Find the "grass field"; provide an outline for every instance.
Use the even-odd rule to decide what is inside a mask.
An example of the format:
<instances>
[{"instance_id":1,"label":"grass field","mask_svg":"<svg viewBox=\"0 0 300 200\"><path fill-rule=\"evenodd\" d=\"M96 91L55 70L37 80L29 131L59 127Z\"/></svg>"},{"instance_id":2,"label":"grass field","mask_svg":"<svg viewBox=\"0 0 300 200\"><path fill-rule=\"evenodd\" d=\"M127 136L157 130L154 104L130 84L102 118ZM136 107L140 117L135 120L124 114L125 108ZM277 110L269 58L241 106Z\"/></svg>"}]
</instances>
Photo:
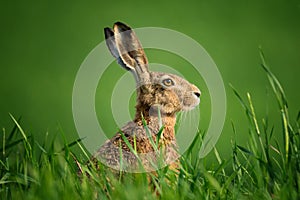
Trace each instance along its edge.
<instances>
[{"instance_id":1,"label":"grass field","mask_svg":"<svg viewBox=\"0 0 300 200\"><path fill-rule=\"evenodd\" d=\"M274 99L277 103L278 117L281 121L280 129L276 130L273 122L268 120L268 115L264 118L257 118L255 107L251 99L251 94L239 94L232 85L232 91L240 102L241 106L248 120L248 132L247 145L243 146L239 145L234 138L231 142L231 158L224 160L218 152L222 149L214 149L215 162L212 164L205 159L200 159L198 154L203 136L199 133L188 150L181 158L182 168L177 174L165 168L158 171L156 176L151 176L152 182L155 187L149 187L147 178L147 174L122 174L116 177L104 169L97 170L93 168L88 168L85 164L89 157L80 143L80 139L73 141L66 141L63 131L58 135L52 138L46 137L42 143L35 139L34 134L28 135L22 128L22 120L18 119L11 115L11 119L15 125L11 129L3 129L1 133L0 156L0 199L131 199L261 199L300 199L300 142L299 131L300 111L296 119L290 119L288 111L288 103L283 90L279 82L266 64L262 52L261 55L262 65L274 94ZM232 131L237 139L239 134L235 127L236 122L232 121ZM78 176L78 168L85 172L89 176ZM272 135L275 131L281 133L281 138L277 138ZM80 153L73 153L74 146L81 149Z\"/></svg>"}]
</instances>

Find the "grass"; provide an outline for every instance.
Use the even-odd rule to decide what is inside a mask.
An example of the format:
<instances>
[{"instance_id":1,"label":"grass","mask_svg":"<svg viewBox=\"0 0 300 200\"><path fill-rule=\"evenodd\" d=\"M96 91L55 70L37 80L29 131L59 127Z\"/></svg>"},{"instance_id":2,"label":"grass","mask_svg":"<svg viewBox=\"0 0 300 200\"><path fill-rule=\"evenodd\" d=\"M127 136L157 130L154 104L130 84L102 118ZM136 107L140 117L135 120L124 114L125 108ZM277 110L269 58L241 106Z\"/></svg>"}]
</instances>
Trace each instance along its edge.
<instances>
[{"instance_id":1,"label":"grass","mask_svg":"<svg viewBox=\"0 0 300 200\"><path fill-rule=\"evenodd\" d=\"M158 170L156 176L150 174L151 180L156 189L149 187L147 174L143 173L137 174L121 174L117 177L104 168L87 167L86 162L89 158L88 154L80 144L80 139L68 143L62 135L62 142L55 137L51 140L46 136L44 141L40 143L31 135L27 134L20 125L20 120L10 116L15 124L11 131L2 130L0 152L0 199L7 199L141 199L281 199L300 199L300 142L299 131L300 111L296 120L291 120L288 113L288 103L283 90L278 80L272 73L266 63L263 53L261 52L262 67L267 76L280 112L281 126L280 130L275 129L267 117L262 119L257 118L251 95L247 94L245 99L232 87L235 94L245 112L249 123L248 127L249 137L248 143L245 147L237 144L236 140L232 140L232 158L226 161L219 156L218 149L213 150L218 164L211 166L207 164L205 159L199 159L199 152L203 135L198 133L190 147L181 158L182 167L178 173L165 168ZM72 150L75 145L79 147L82 152L76 155ZM274 132L280 132L283 139L274 138ZM237 131L232 121L233 134L238 137ZM88 176L78 176L78 169L84 172Z\"/></svg>"}]
</instances>

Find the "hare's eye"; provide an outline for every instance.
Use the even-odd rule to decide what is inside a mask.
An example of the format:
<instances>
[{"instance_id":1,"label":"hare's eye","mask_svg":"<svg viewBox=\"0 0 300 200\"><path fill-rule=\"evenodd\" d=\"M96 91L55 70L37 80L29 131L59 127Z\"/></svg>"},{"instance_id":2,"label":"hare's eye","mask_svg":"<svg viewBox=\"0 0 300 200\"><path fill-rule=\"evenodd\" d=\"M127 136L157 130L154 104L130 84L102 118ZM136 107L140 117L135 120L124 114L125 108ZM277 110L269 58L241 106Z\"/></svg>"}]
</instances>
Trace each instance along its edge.
<instances>
[{"instance_id":1,"label":"hare's eye","mask_svg":"<svg viewBox=\"0 0 300 200\"><path fill-rule=\"evenodd\" d=\"M174 84L173 80L169 78L165 79L161 82L166 86L169 87L169 86L173 86Z\"/></svg>"}]
</instances>

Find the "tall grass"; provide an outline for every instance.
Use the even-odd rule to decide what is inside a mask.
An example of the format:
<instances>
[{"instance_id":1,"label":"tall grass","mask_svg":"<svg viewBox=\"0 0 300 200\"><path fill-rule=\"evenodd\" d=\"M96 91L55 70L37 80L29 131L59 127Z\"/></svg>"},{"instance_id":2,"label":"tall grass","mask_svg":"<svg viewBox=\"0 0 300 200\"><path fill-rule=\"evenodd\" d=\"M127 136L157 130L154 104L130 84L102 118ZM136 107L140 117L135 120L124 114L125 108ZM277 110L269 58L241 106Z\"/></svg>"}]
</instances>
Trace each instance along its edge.
<instances>
[{"instance_id":1,"label":"tall grass","mask_svg":"<svg viewBox=\"0 0 300 200\"><path fill-rule=\"evenodd\" d=\"M218 165L208 165L205 159L200 159L198 154L204 134L198 133L190 147L181 158L182 168L177 172L168 169L168 167L158 170L156 175L142 173L136 174L128 174L120 173L117 177L101 165L97 168L92 165L86 165L89 156L81 145L80 139L68 143L62 135L62 142L56 137L49 139L46 134L45 140L40 143L34 137L23 130L20 124L20 120L10 116L15 125L10 131L3 129L1 135L0 158L0 199L7 199L147 199L300 199L300 160L299 150L300 146L299 129L300 111L296 120L290 120L287 100L283 90L278 80L272 73L266 63L263 53L261 52L262 67L266 74L277 102L281 121L281 130L276 130L267 118L259 119L256 115L256 111L249 93L243 98L233 87L233 91L240 102L248 120L249 139L247 146L239 146L235 140L232 141L232 158L227 160L221 158L217 149L213 151ZM81 153L74 154L72 148L75 144L81 149ZM283 140L274 137L274 132L281 132ZM238 134L233 122L233 132L237 138ZM151 182L154 187L149 187L149 175L151 178ZM81 171L81 176L77 173Z\"/></svg>"}]
</instances>

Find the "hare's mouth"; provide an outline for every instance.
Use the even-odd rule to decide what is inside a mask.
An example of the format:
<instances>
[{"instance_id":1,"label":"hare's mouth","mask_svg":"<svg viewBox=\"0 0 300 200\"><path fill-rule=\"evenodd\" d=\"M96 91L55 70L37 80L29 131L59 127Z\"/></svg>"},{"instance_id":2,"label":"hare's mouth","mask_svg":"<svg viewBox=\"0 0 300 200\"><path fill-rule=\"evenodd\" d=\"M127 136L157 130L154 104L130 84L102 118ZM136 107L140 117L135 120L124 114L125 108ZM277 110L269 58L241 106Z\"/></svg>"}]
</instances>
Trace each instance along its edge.
<instances>
[{"instance_id":1,"label":"hare's mouth","mask_svg":"<svg viewBox=\"0 0 300 200\"><path fill-rule=\"evenodd\" d=\"M197 101L193 104L191 104L187 105L183 104L182 109L182 111L188 111L192 110L198 106L200 102L200 99L196 100Z\"/></svg>"},{"instance_id":2,"label":"hare's mouth","mask_svg":"<svg viewBox=\"0 0 300 200\"><path fill-rule=\"evenodd\" d=\"M198 96L192 95L186 95L183 99L182 104L181 102L182 108L183 111L188 111L192 110L200 104L200 98Z\"/></svg>"}]
</instances>

